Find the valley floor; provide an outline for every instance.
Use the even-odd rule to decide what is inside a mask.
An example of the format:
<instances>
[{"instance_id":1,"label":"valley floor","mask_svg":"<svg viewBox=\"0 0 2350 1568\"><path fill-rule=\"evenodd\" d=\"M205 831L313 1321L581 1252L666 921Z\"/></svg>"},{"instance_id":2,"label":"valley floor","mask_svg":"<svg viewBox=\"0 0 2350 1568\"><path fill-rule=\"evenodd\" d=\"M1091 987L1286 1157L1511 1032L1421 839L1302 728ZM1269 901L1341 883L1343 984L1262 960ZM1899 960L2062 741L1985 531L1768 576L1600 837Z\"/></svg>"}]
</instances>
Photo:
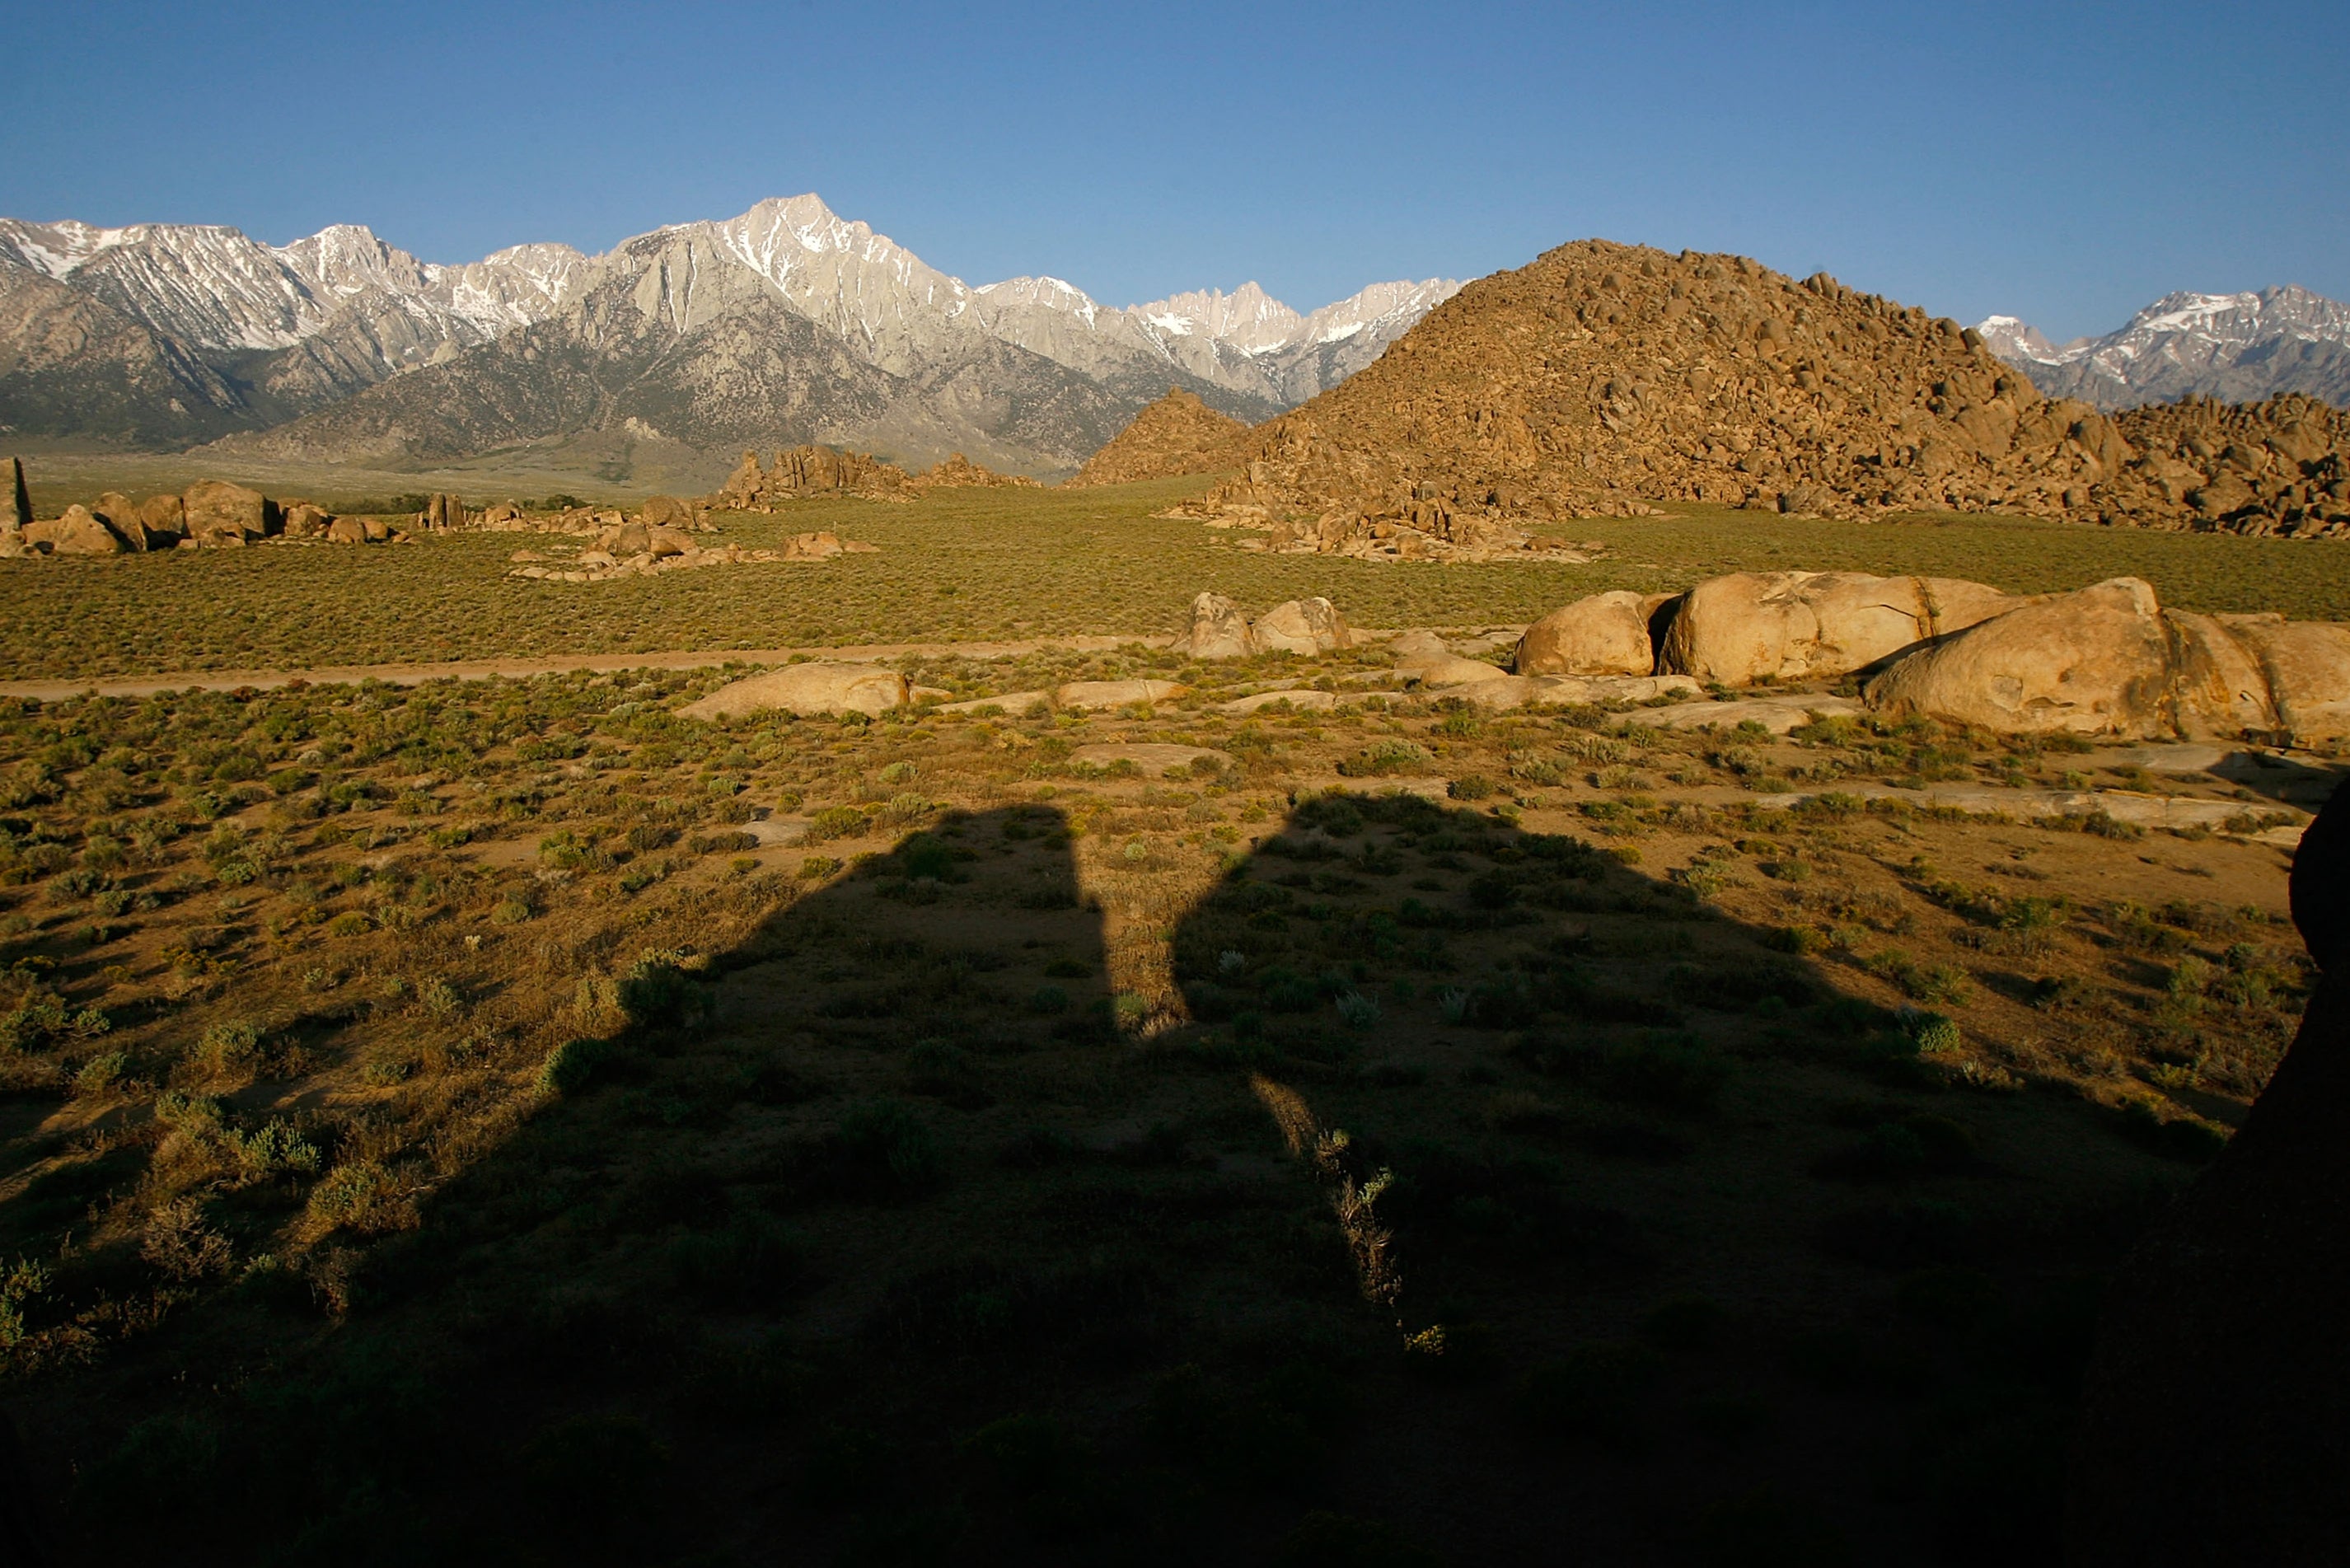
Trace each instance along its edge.
<instances>
[{"instance_id":1,"label":"valley floor","mask_svg":"<svg viewBox=\"0 0 2350 1568\"><path fill-rule=\"evenodd\" d=\"M2340 544L2151 533L1975 515L1853 524L1688 505L1670 517L1575 520L1561 530L1601 548L1587 564L1399 565L1240 550L1248 535L1151 515L1206 483L1177 481L1097 489L935 492L907 505L850 500L795 502L775 514L719 514L714 543L773 549L796 533L824 529L878 547L873 554L571 584L508 576L511 555L539 541L525 533L435 535L388 548L276 542L242 550L0 562L0 670L13 680L152 679L171 672L315 669L908 643L1012 642L1180 632L1193 594L1214 588L1253 610L1293 597L1327 596L1357 625L1474 628L1524 623L1583 595L1615 587L1672 592L1717 572L1798 568L1961 576L2014 592L2069 589L2120 574L2147 577L2167 606L2205 611L2278 610L2298 618L2350 619L2350 550Z\"/></svg>"},{"instance_id":2,"label":"valley floor","mask_svg":"<svg viewBox=\"0 0 2350 1568\"><path fill-rule=\"evenodd\" d=\"M1170 650L904 660L958 697L1135 674L1188 677L1196 692L1157 710L699 724L671 715L724 673L681 670L16 704L0 723L10 798L0 934L12 966L0 1210L10 1400L67 1560L1287 1562L2050 1560L2065 1417L2103 1276L2148 1213L2224 1138L2288 1040L2308 975L2282 912L2284 853L2255 837L2334 784L2320 760L2149 775L2143 751L2005 743L1935 726L1819 722L1792 735L1667 732L1635 707L1495 715L1361 688L1367 655L1188 667ZM1865 799L1940 780L2010 794L2093 786L2241 804L2216 833ZM1330 712L1219 712L1234 693L1300 686L1356 692ZM1119 759L1141 742L1201 749L1164 776Z\"/></svg>"}]
</instances>

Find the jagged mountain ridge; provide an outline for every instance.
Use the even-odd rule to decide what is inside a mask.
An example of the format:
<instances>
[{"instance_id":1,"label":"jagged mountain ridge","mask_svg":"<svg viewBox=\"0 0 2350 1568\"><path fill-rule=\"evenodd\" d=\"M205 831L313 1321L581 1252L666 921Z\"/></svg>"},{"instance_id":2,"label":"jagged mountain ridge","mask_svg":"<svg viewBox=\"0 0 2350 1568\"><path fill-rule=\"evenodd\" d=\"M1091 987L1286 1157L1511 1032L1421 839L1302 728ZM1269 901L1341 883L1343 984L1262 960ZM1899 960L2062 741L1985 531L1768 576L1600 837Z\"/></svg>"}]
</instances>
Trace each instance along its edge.
<instances>
[{"instance_id":1,"label":"jagged mountain ridge","mask_svg":"<svg viewBox=\"0 0 2350 1568\"><path fill-rule=\"evenodd\" d=\"M2074 398L2106 411L2195 397L2249 403L2289 392L2305 393L2339 406L2350 406L2350 306L2292 285L2234 294L2171 293L2138 311L2126 325L2112 333L2055 345L2035 328L2012 317L1992 316L1977 327L1994 353L2029 376L2043 394Z\"/></svg>"},{"instance_id":2,"label":"jagged mountain ridge","mask_svg":"<svg viewBox=\"0 0 2350 1568\"><path fill-rule=\"evenodd\" d=\"M733 281L703 280L699 269L750 275L897 385L932 387L940 405L871 427L927 446L931 438L1034 471L1073 467L1153 396L1184 385L1240 417L1259 420L1359 369L1457 286L1448 280L1378 285L1304 317L1249 285L1229 296L1211 292L1119 311L1055 278L1018 278L973 288L809 195L763 202L738 217L657 229L592 258L561 245L523 245L459 267L423 263L356 225L338 225L278 248L227 228L151 223L119 229L0 219L0 275L19 304L0 325L0 431L174 445L322 416L282 443L314 451L338 428L382 442L397 423L361 409L347 421L324 416L400 373L442 364L555 315L617 273L639 277L647 254L683 243L682 264L660 285L678 296L670 317L684 335L745 296ZM79 361L57 323L78 309L92 320L79 340L147 367L137 376ZM1053 431L1025 421L1039 444L1006 443L1018 408L1061 407L1066 427ZM1015 383L995 398L969 384L977 366L1014 366ZM1244 301L1257 319L1203 319L1186 304ZM1047 393L1038 359L1076 374L1110 400L1069 386ZM41 316L42 351L9 351ZM72 309L36 283L63 286L91 303ZM454 429L438 415L424 421L435 446ZM718 441L715 431L680 432L688 441ZM991 343L1028 351L1002 357Z\"/></svg>"},{"instance_id":3,"label":"jagged mountain ridge","mask_svg":"<svg viewBox=\"0 0 2350 1568\"><path fill-rule=\"evenodd\" d=\"M1109 366L1091 376L968 325L941 327L817 278L815 296L868 308L845 333L838 315L812 316L775 283L775 271L744 262L736 237L697 224L642 235L597 261L577 296L555 315L282 426L230 439L223 448L242 455L288 461L440 462L520 445L560 446L589 434L618 432L730 459L743 449L819 441L866 448L917 467L957 451L1005 472L1066 472L1107 441L1174 375L1163 364ZM1265 418L1271 406L1182 377L1215 398Z\"/></svg>"}]
</instances>

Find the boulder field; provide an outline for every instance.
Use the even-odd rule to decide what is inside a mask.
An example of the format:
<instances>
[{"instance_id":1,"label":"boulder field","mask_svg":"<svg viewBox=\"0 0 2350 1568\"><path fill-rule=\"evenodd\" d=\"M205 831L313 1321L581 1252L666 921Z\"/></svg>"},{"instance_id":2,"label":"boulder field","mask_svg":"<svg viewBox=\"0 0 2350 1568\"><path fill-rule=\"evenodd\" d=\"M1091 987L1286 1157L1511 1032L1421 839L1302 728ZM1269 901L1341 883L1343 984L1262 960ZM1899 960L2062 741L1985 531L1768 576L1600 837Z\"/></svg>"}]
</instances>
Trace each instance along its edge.
<instances>
[{"instance_id":1,"label":"boulder field","mask_svg":"<svg viewBox=\"0 0 2350 1568\"><path fill-rule=\"evenodd\" d=\"M1520 677L1680 676L1724 688L1862 677L1862 701L1869 711L1896 717L1918 712L2012 732L2055 732L2136 739L2238 740L2249 736L2313 742L2350 738L2350 627L2257 615L2207 616L2162 607L2150 584L2124 576L2057 596L2012 596L1965 580L1783 571L1713 577L1674 597L1606 593L1576 601L1537 620L1520 639L1514 667ZM1432 670L1422 684L1447 685L1480 678Z\"/></svg>"}]
</instances>

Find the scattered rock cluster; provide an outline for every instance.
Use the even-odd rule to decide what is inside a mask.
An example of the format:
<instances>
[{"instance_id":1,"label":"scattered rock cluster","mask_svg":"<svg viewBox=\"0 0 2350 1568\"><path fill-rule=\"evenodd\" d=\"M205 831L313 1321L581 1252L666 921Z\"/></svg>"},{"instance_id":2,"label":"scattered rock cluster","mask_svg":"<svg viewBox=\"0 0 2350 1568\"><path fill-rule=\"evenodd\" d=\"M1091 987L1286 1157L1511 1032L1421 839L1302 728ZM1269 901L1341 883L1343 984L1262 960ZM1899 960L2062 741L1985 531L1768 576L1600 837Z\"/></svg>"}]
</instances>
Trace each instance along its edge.
<instances>
[{"instance_id":1,"label":"scattered rock cluster","mask_svg":"<svg viewBox=\"0 0 2350 1568\"><path fill-rule=\"evenodd\" d=\"M1177 646L1195 659L1233 658L1280 651L1311 655L1352 646L1354 639L1339 612L1326 597L1285 601L1251 622L1230 597L1211 592L1201 592L1191 604L1190 632Z\"/></svg>"},{"instance_id":2,"label":"scattered rock cluster","mask_svg":"<svg viewBox=\"0 0 2350 1568\"><path fill-rule=\"evenodd\" d=\"M21 465L11 459L18 498L9 509L14 517L0 517L0 559L32 555L100 556L180 549L236 547L276 538L355 544L403 542L408 536L372 518L338 517L308 502L271 500L259 492L223 481L199 481L181 494L160 494L137 503L120 493L108 492L89 505L71 504L56 519L31 520L29 502L23 498Z\"/></svg>"},{"instance_id":3,"label":"scattered rock cluster","mask_svg":"<svg viewBox=\"0 0 2350 1568\"><path fill-rule=\"evenodd\" d=\"M2120 577L2069 594L2020 597L1961 580L1788 571L1713 577L1672 598L1610 592L1575 602L1533 624L1519 641L1516 673L1529 678L1677 677L1727 687L1861 677L1865 708L1891 717L1920 712L2011 732L2062 732L2136 739L2324 741L2350 740L2350 627L2257 615L2207 616L2161 607L2149 584ZM1431 670L1421 679L1433 686L1492 678L1482 671Z\"/></svg>"},{"instance_id":4,"label":"scattered rock cluster","mask_svg":"<svg viewBox=\"0 0 2350 1568\"><path fill-rule=\"evenodd\" d=\"M526 549L515 552L508 576L534 579L584 583L711 566L745 564L827 560L844 554L874 553L877 547L858 541L844 541L829 530L795 535L779 549L749 549L734 544L704 547L681 529L625 521L602 527L575 557L561 559Z\"/></svg>"},{"instance_id":5,"label":"scattered rock cluster","mask_svg":"<svg viewBox=\"0 0 2350 1568\"><path fill-rule=\"evenodd\" d=\"M1399 553L1489 550L1560 516L1636 514L1653 500L1700 500L1794 514L1858 517L1896 508L1996 510L2079 521L2317 536L2350 533L2350 436L2343 416L2301 397L2241 409L2194 403L2109 418L2079 402L2046 400L1959 324L1846 287L1823 273L1799 283L1744 258L1581 241L1465 287L1362 372L1250 433L1234 474L1191 513L1311 535L1317 548L1350 551L1380 540Z\"/></svg>"},{"instance_id":6,"label":"scattered rock cluster","mask_svg":"<svg viewBox=\"0 0 2350 1568\"><path fill-rule=\"evenodd\" d=\"M1226 471L1241 466L1251 427L1208 407L1195 393L1171 387L1166 395L1143 408L1122 431L1097 452L1066 484L1072 487L1111 484Z\"/></svg>"},{"instance_id":7,"label":"scattered rock cluster","mask_svg":"<svg viewBox=\"0 0 2350 1568\"><path fill-rule=\"evenodd\" d=\"M942 690L910 684L899 673L878 665L843 661L813 661L789 665L737 680L678 711L683 716L702 719L745 717L769 711L806 715L849 712L874 714L950 695ZM994 707L1019 713L1039 704L1068 711L1103 710L1169 701L1191 690L1180 683L1151 679L1069 682L1059 687L940 704L938 712L967 712Z\"/></svg>"},{"instance_id":8,"label":"scattered rock cluster","mask_svg":"<svg viewBox=\"0 0 2350 1568\"><path fill-rule=\"evenodd\" d=\"M756 452L746 451L727 483L706 502L711 505L730 510L770 511L778 504L806 497L848 495L877 501L910 502L917 496L911 481L904 470L864 453L816 445L804 445L776 453L772 467L761 469Z\"/></svg>"},{"instance_id":9,"label":"scattered rock cluster","mask_svg":"<svg viewBox=\"0 0 2350 1568\"><path fill-rule=\"evenodd\" d=\"M1603 543L1580 544L1533 533L1492 519L1433 516L1426 528L1400 519L1372 519L1358 514L1332 511L1316 519L1289 518L1254 508L1230 510L1212 500L1181 502L1157 515L1199 518L1211 527L1253 529L1266 535L1238 540L1239 548L1274 553L1334 555L1378 562L1424 561L1474 562L1543 559L1583 564L1605 551ZM1652 510L1640 504L1627 503L1643 513Z\"/></svg>"},{"instance_id":10,"label":"scattered rock cluster","mask_svg":"<svg viewBox=\"0 0 2350 1568\"><path fill-rule=\"evenodd\" d=\"M772 511L776 504L810 497L847 495L875 501L910 502L929 489L962 487L1039 487L1033 478L994 472L958 452L919 474L910 475L904 469L865 453L811 444L776 452L772 467L761 468L756 452L746 451L724 486L700 504L730 510Z\"/></svg>"},{"instance_id":11,"label":"scattered rock cluster","mask_svg":"<svg viewBox=\"0 0 2350 1568\"><path fill-rule=\"evenodd\" d=\"M1041 482L1029 476L999 473L983 466L971 462L962 452L955 452L931 468L912 476L909 482L918 491L937 488L1042 488Z\"/></svg>"}]
</instances>

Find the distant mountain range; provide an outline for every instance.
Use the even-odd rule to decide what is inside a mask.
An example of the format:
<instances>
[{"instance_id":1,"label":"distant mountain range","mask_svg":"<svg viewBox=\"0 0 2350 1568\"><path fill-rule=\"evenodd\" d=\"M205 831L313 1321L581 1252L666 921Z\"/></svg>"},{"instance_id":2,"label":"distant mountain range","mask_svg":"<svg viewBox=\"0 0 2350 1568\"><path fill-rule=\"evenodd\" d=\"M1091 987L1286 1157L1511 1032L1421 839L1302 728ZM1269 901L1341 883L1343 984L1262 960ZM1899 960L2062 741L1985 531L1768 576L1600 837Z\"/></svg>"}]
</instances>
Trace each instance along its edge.
<instances>
[{"instance_id":1,"label":"distant mountain range","mask_svg":"<svg viewBox=\"0 0 2350 1568\"><path fill-rule=\"evenodd\" d=\"M1369 362L1460 286L1451 280L1382 283L1304 316L1250 285L1113 309L1054 277L1019 277L974 288L806 195L764 202L736 218L653 230L592 258L563 244L523 244L462 266L428 265L351 224L274 248L230 228L149 223L119 229L0 219L0 434L160 450L220 440L244 455L390 463L445 462L507 446L650 442L730 456L738 447L830 440L923 464L957 449L996 468L1045 474L1071 470L1171 385L1253 422L1326 389Z\"/></svg>"},{"instance_id":2,"label":"distant mountain range","mask_svg":"<svg viewBox=\"0 0 2350 1568\"><path fill-rule=\"evenodd\" d=\"M2033 327L2010 316L1991 316L1977 327L1994 354L2025 372L2042 392L2052 397L2071 397L2109 410L2200 395L2227 401L2255 401L2283 392L2305 392L2338 406L2350 406L2350 306L2294 286L2236 294L2173 293L2149 304L2116 332L2056 346Z\"/></svg>"}]
</instances>

